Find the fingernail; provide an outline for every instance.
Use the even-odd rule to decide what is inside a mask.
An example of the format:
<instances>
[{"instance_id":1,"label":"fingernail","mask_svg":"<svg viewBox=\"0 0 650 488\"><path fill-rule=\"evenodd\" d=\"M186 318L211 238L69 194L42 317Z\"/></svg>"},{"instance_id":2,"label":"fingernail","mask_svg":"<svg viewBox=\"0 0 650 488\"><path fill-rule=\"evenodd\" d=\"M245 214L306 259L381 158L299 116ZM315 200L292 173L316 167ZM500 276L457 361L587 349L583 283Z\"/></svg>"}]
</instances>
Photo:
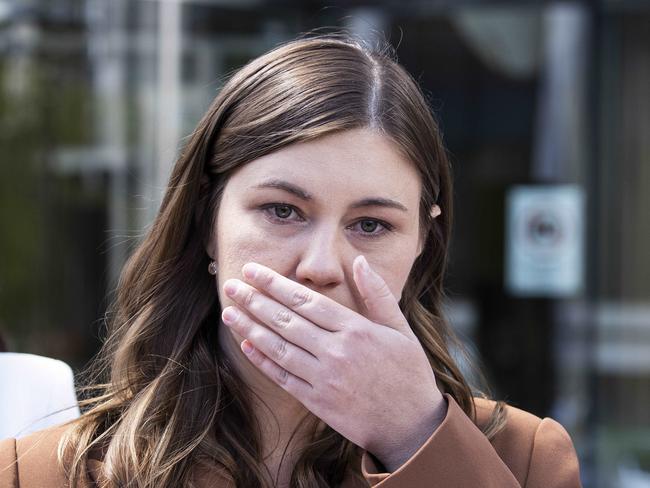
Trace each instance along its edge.
<instances>
[{"instance_id":1,"label":"fingernail","mask_svg":"<svg viewBox=\"0 0 650 488\"><path fill-rule=\"evenodd\" d=\"M236 294L237 290L237 285L234 281L230 281L230 280L225 283L224 288L225 293L229 296L232 296Z\"/></svg>"},{"instance_id":2,"label":"fingernail","mask_svg":"<svg viewBox=\"0 0 650 488\"><path fill-rule=\"evenodd\" d=\"M222 312L222 318L226 324L231 323L232 323L236 320L239 315L239 314L235 308L231 307L226 307Z\"/></svg>"},{"instance_id":3,"label":"fingernail","mask_svg":"<svg viewBox=\"0 0 650 488\"><path fill-rule=\"evenodd\" d=\"M243 340L241 344L242 351L247 354L250 354L253 350L254 348L250 342L246 340Z\"/></svg>"},{"instance_id":4,"label":"fingernail","mask_svg":"<svg viewBox=\"0 0 650 488\"><path fill-rule=\"evenodd\" d=\"M244 276L250 279L254 279L256 275L258 270L258 266L256 264L252 263L248 263L246 264L245 264L242 270Z\"/></svg>"},{"instance_id":5,"label":"fingernail","mask_svg":"<svg viewBox=\"0 0 650 488\"><path fill-rule=\"evenodd\" d=\"M360 260L359 258L361 268L364 273L368 275L370 272L371 271L368 263L365 257L366 256L361 255Z\"/></svg>"}]
</instances>

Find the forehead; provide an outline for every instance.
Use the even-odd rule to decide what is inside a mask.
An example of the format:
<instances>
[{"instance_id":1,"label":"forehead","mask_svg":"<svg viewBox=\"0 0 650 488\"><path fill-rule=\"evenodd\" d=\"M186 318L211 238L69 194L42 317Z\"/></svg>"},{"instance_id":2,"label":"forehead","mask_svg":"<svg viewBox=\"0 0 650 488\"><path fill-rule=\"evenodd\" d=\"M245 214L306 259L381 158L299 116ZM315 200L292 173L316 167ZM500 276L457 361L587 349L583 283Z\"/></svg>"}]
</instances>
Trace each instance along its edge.
<instances>
[{"instance_id":1,"label":"forehead","mask_svg":"<svg viewBox=\"0 0 650 488\"><path fill-rule=\"evenodd\" d=\"M236 172L231 178L231 182L240 192L271 178L282 178L307 189L316 196L334 197L352 200L365 196L380 196L400 199L406 203L410 203L409 208L419 200L421 179L415 165L404 157L391 139L368 129L355 129L328 135L311 141L293 144L249 163Z\"/></svg>"}]
</instances>

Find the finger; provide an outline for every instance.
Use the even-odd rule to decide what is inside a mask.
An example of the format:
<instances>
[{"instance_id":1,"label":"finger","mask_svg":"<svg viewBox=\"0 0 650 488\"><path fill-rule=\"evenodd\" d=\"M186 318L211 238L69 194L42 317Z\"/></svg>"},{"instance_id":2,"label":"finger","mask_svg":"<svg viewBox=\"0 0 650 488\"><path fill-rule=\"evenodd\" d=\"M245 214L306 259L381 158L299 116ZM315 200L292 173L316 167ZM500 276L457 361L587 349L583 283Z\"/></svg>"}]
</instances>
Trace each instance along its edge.
<instances>
[{"instance_id":1,"label":"finger","mask_svg":"<svg viewBox=\"0 0 650 488\"><path fill-rule=\"evenodd\" d=\"M411 330L401 310L398 301L392 293L383 278L370 267L364 256L360 255L353 261L353 277L358 290L365 303L367 309L367 313L366 317L374 322L402 331Z\"/></svg>"},{"instance_id":2,"label":"finger","mask_svg":"<svg viewBox=\"0 0 650 488\"><path fill-rule=\"evenodd\" d=\"M279 334L296 345L318 357L323 345L327 340L327 332L276 301L272 298L265 295L255 288L248 284L236 279L229 279L224 284L224 290L228 296L247 312Z\"/></svg>"},{"instance_id":3,"label":"finger","mask_svg":"<svg viewBox=\"0 0 650 488\"><path fill-rule=\"evenodd\" d=\"M330 331L337 331L343 329L347 323L360 317L357 313L329 298L289 279L269 268L255 263L246 263L242 269L243 275L246 281L317 326Z\"/></svg>"},{"instance_id":4,"label":"finger","mask_svg":"<svg viewBox=\"0 0 650 488\"><path fill-rule=\"evenodd\" d=\"M245 339L240 346L242 350L249 360L269 378L302 403L305 404L313 393L313 388L309 383L298 377L292 374L285 369L281 367L269 358L249 341Z\"/></svg>"},{"instance_id":5,"label":"finger","mask_svg":"<svg viewBox=\"0 0 650 488\"><path fill-rule=\"evenodd\" d=\"M284 338L260 324L243 311L229 305L222 312L222 319L224 324L235 331L242 337L247 339L259 350L283 368L311 384L318 372L319 361L313 355L288 341Z\"/></svg>"}]
</instances>

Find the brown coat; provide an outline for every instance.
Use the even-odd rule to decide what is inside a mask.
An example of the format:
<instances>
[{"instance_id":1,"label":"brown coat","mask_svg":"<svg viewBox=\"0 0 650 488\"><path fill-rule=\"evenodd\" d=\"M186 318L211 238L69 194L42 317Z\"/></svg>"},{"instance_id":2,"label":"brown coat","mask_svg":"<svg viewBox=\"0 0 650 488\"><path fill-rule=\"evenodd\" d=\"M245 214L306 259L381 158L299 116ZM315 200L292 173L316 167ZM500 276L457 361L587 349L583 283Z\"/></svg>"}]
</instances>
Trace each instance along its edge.
<instances>
[{"instance_id":1,"label":"brown coat","mask_svg":"<svg viewBox=\"0 0 650 488\"><path fill-rule=\"evenodd\" d=\"M446 395L449 405L447 416L441 425L420 449L401 467L393 473L381 473L369 453L364 453L359 468L366 481L360 484L349 477L344 484L344 488L361 488L370 486L380 488L581 488L578 461L570 437L560 424L549 418L542 419L513 407L507 407L508 421L506 427L490 443L450 396ZM54 427L30 435L19 440L11 439L0 441L0 488L55 488L67 486L61 469L56 462L56 445L64 428ZM494 402L476 399L478 425L485 424ZM200 485L221 488L229 487L229 483L207 478L198 480ZM100 471L101 461L90 460L88 468L92 474Z\"/></svg>"}]
</instances>

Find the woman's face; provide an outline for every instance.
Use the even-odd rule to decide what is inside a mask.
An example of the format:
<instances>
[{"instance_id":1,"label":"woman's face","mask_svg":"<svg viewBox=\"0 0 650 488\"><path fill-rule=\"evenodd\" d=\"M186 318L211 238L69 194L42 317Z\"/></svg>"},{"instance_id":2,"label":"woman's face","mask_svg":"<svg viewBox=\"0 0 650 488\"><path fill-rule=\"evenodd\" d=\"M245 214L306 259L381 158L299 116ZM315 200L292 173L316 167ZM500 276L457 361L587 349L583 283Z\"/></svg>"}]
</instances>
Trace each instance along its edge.
<instances>
[{"instance_id":1,"label":"woman's face","mask_svg":"<svg viewBox=\"0 0 650 488\"><path fill-rule=\"evenodd\" d=\"M260 263L360 313L365 310L352 278L352 261L362 253L374 269L384 278L395 297L399 299L413 263L421 250L419 235L419 209L421 179L414 165L404 158L389 139L368 129L355 129L326 136L313 141L294 144L253 161L237 170L226 184L216 218L216 223L208 252L218 263L218 292L222 308L233 303L223 292L223 283L230 278L241 278L241 268L247 261Z\"/></svg>"}]
</instances>

